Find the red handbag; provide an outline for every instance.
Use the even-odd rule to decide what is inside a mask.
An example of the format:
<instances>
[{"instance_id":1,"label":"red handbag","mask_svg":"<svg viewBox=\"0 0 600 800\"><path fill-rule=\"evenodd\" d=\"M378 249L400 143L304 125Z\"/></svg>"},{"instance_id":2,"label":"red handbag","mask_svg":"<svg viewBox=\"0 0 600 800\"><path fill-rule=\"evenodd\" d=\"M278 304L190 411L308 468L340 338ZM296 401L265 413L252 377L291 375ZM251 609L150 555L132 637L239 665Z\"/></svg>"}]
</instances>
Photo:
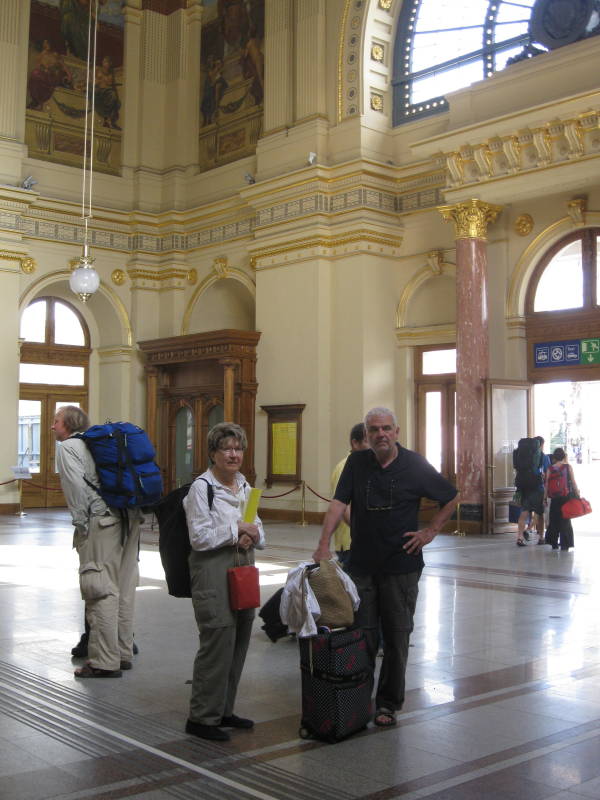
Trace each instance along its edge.
<instances>
[{"instance_id":1,"label":"red handbag","mask_svg":"<svg viewBox=\"0 0 600 800\"><path fill-rule=\"evenodd\" d=\"M564 503L561 509L562 516L566 519L570 519L583 516L592 512L591 504L584 498L573 497Z\"/></svg>"},{"instance_id":2,"label":"red handbag","mask_svg":"<svg viewBox=\"0 0 600 800\"><path fill-rule=\"evenodd\" d=\"M259 570L253 565L229 567L227 573L229 593L230 608L234 611L256 608L260 606L260 597Z\"/></svg>"}]
</instances>

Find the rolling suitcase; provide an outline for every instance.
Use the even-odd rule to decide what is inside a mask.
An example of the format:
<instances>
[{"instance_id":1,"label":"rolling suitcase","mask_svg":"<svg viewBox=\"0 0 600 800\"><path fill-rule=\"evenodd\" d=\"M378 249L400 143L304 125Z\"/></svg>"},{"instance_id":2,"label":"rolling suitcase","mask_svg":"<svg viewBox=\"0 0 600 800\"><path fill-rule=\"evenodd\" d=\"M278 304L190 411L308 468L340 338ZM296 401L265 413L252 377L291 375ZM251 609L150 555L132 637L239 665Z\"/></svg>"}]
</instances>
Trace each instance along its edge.
<instances>
[{"instance_id":1,"label":"rolling suitcase","mask_svg":"<svg viewBox=\"0 0 600 800\"><path fill-rule=\"evenodd\" d=\"M321 632L315 636L299 639L302 683L302 717L299 735L303 738L315 737L332 743L339 741L366 727L372 713L371 697L373 682L373 676L364 632L360 629L344 629L339 631Z\"/></svg>"}]
</instances>

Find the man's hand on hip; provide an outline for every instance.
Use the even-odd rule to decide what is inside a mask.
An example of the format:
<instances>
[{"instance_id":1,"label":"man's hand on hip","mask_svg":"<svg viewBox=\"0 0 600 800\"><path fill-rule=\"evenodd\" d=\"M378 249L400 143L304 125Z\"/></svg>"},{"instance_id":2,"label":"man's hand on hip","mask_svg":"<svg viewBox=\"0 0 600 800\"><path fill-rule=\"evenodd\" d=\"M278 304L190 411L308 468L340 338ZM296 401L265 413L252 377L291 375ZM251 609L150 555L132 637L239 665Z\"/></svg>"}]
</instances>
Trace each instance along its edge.
<instances>
[{"instance_id":1,"label":"man's hand on hip","mask_svg":"<svg viewBox=\"0 0 600 800\"><path fill-rule=\"evenodd\" d=\"M402 536L406 540L402 548L409 554L418 554L422 550L424 546L430 543L434 539L438 532L430 528L426 528L413 532L408 532Z\"/></svg>"}]
</instances>

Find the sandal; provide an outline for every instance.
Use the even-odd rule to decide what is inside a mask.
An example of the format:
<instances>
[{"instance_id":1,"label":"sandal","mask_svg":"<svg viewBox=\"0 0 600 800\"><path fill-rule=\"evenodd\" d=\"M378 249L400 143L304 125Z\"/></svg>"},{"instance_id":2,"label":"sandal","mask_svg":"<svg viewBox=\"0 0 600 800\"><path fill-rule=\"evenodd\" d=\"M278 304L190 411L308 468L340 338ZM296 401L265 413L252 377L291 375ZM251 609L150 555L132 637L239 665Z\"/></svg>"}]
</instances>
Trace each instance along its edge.
<instances>
[{"instance_id":1,"label":"sandal","mask_svg":"<svg viewBox=\"0 0 600 800\"><path fill-rule=\"evenodd\" d=\"M517 546L522 547L526 546L526 544L524 540L522 539L517 539L516 544Z\"/></svg>"},{"instance_id":2,"label":"sandal","mask_svg":"<svg viewBox=\"0 0 600 800\"><path fill-rule=\"evenodd\" d=\"M77 678L117 678L122 676L121 670L107 670L94 667L90 664L86 664L85 666L74 671L74 676Z\"/></svg>"},{"instance_id":3,"label":"sandal","mask_svg":"<svg viewBox=\"0 0 600 800\"><path fill-rule=\"evenodd\" d=\"M392 710L385 708L379 708L376 712L374 718L374 724L379 727L392 727L396 725L396 712Z\"/></svg>"}]
</instances>

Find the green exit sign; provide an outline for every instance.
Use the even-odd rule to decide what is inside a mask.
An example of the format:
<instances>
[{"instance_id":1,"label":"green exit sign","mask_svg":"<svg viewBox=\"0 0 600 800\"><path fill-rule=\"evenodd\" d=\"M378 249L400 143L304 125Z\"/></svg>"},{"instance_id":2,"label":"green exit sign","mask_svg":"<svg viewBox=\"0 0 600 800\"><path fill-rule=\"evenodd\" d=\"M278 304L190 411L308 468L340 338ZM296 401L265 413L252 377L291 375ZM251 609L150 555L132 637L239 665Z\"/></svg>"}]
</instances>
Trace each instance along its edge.
<instances>
[{"instance_id":1,"label":"green exit sign","mask_svg":"<svg viewBox=\"0 0 600 800\"><path fill-rule=\"evenodd\" d=\"M596 364L600 363L600 338L594 338L592 339L585 339L581 340L581 345L580 364Z\"/></svg>"}]
</instances>

